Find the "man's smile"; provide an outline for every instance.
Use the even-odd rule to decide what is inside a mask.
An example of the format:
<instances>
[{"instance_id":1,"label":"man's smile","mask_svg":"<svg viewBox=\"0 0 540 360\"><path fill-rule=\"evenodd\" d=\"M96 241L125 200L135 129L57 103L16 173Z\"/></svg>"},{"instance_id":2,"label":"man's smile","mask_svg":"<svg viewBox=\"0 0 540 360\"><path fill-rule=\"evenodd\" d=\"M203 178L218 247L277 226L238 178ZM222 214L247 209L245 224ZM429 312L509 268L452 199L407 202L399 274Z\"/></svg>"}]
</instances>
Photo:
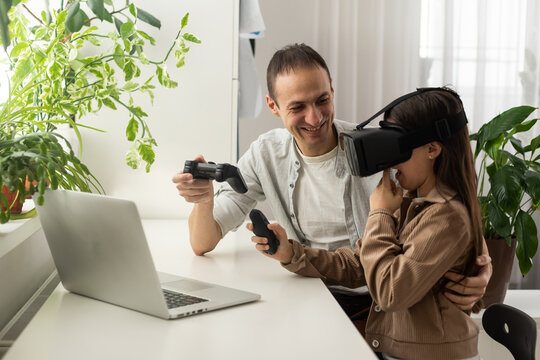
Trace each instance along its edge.
<instances>
[{"instance_id":1,"label":"man's smile","mask_svg":"<svg viewBox=\"0 0 540 360\"><path fill-rule=\"evenodd\" d=\"M309 131L316 131L320 129L324 123L316 127L305 127L302 129Z\"/></svg>"}]
</instances>

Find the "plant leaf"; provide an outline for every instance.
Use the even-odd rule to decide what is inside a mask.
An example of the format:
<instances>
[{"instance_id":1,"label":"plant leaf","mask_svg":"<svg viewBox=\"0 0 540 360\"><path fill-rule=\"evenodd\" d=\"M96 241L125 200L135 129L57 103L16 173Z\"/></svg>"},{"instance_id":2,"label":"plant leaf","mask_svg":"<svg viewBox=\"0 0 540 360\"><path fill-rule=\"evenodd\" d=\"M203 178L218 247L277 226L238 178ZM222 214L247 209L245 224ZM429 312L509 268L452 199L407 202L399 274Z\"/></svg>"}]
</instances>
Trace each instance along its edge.
<instances>
[{"instance_id":1,"label":"plant leaf","mask_svg":"<svg viewBox=\"0 0 540 360\"><path fill-rule=\"evenodd\" d=\"M184 56L180 58L176 63L176 67L179 68L184 66L185 64L185 58Z\"/></svg>"},{"instance_id":2,"label":"plant leaf","mask_svg":"<svg viewBox=\"0 0 540 360\"><path fill-rule=\"evenodd\" d=\"M133 106L129 107L129 109L134 115L140 118L144 117L148 117L148 114L143 111L139 106Z\"/></svg>"},{"instance_id":3,"label":"plant leaf","mask_svg":"<svg viewBox=\"0 0 540 360\"><path fill-rule=\"evenodd\" d=\"M125 81L128 81L132 79L136 71L136 67L132 60L126 60L124 65L123 69L125 76Z\"/></svg>"},{"instance_id":4,"label":"plant leaf","mask_svg":"<svg viewBox=\"0 0 540 360\"><path fill-rule=\"evenodd\" d=\"M0 0L0 36L2 39L4 50L7 50L7 48L10 44L9 30L8 27L9 22L8 13L12 6L12 0Z\"/></svg>"},{"instance_id":5,"label":"plant leaf","mask_svg":"<svg viewBox=\"0 0 540 360\"><path fill-rule=\"evenodd\" d=\"M113 17L113 21L117 30L118 34L122 33L121 32L121 27L123 24L123 22L117 18L115 17Z\"/></svg>"},{"instance_id":6,"label":"plant leaf","mask_svg":"<svg viewBox=\"0 0 540 360\"><path fill-rule=\"evenodd\" d=\"M524 121L536 108L531 106L519 106L510 109L498 115L482 126L474 137L477 138L477 145L475 153L476 158L486 142L495 138L508 131Z\"/></svg>"},{"instance_id":7,"label":"plant leaf","mask_svg":"<svg viewBox=\"0 0 540 360\"><path fill-rule=\"evenodd\" d=\"M540 147L540 135L539 135L530 141L532 142L523 149L526 151L530 151L534 153L534 151Z\"/></svg>"},{"instance_id":8,"label":"plant leaf","mask_svg":"<svg viewBox=\"0 0 540 360\"><path fill-rule=\"evenodd\" d=\"M147 33L143 31L139 30L137 32L140 36L149 41L151 45L155 45L156 43L155 39Z\"/></svg>"},{"instance_id":9,"label":"plant leaf","mask_svg":"<svg viewBox=\"0 0 540 360\"><path fill-rule=\"evenodd\" d=\"M18 57L20 53L24 50L28 48L29 45L27 41L22 41L18 43L11 49L10 57ZM0 0L1 1L3 0Z\"/></svg>"},{"instance_id":10,"label":"plant leaf","mask_svg":"<svg viewBox=\"0 0 540 360\"><path fill-rule=\"evenodd\" d=\"M531 198L534 203L540 203L540 173L530 170L526 170L524 174L524 181L526 185L525 191Z\"/></svg>"},{"instance_id":11,"label":"plant leaf","mask_svg":"<svg viewBox=\"0 0 540 360\"><path fill-rule=\"evenodd\" d=\"M122 89L129 92L135 89L139 86L137 83L130 81L128 81L123 87Z\"/></svg>"},{"instance_id":12,"label":"plant leaf","mask_svg":"<svg viewBox=\"0 0 540 360\"><path fill-rule=\"evenodd\" d=\"M186 26L187 26L188 23L189 13L186 13L182 19L181 22L181 29L182 29Z\"/></svg>"},{"instance_id":13,"label":"plant leaf","mask_svg":"<svg viewBox=\"0 0 540 360\"><path fill-rule=\"evenodd\" d=\"M129 10L131 14L135 17L137 17L137 9L136 7L132 2L129 6Z\"/></svg>"},{"instance_id":14,"label":"plant leaf","mask_svg":"<svg viewBox=\"0 0 540 360\"><path fill-rule=\"evenodd\" d=\"M31 58L25 58L17 62L12 80L13 85L17 86L32 70L33 66L33 62L32 62Z\"/></svg>"},{"instance_id":15,"label":"plant leaf","mask_svg":"<svg viewBox=\"0 0 540 360\"><path fill-rule=\"evenodd\" d=\"M67 11L67 16L65 22L66 29L71 33L79 31L84 25L84 21L88 18L84 12L80 9L80 5L79 1L75 1L69 5Z\"/></svg>"},{"instance_id":16,"label":"plant leaf","mask_svg":"<svg viewBox=\"0 0 540 360\"><path fill-rule=\"evenodd\" d=\"M520 210L517 215L515 225L517 242L518 242L516 249L516 255L518 259L521 272L524 275L528 273L532 266L532 257L536 254L538 245L537 230L535 223L531 216L527 213Z\"/></svg>"},{"instance_id":17,"label":"plant leaf","mask_svg":"<svg viewBox=\"0 0 540 360\"><path fill-rule=\"evenodd\" d=\"M511 137L510 140L511 143L514 148L518 153L523 154L525 153L521 140L518 139L514 137Z\"/></svg>"},{"instance_id":18,"label":"plant leaf","mask_svg":"<svg viewBox=\"0 0 540 360\"><path fill-rule=\"evenodd\" d=\"M121 37L124 39L128 39L131 35L135 33L135 28L134 24L130 21L127 22L121 25L120 32Z\"/></svg>"},{"instance_id":19,"label":"plant leaf","mask_svg":"<svg viewBox=\"0 0 540 360\"><path fill-rule=\"evenodd\" d=\"M139 166L140 162L140 158L138 155L135 145L133 145L128 151L126 154L126 164L132 168L133 169L137 169Z\"/></svg>"},{"instance_id":20,"label":"plant leaf","mask_svg":"<svg viewBox=\"0 0 540 360\"><path fill-rule=\"evenodd\" d=\"M146 11L137 7L137 18L146 23L150 25L159 29L161 28L161 21Z\"/></svg>"},{"instance_id":21,"label":"plant leaf","mask_svg":"<svg viewBox=\"0 0 540 360\"><path fill-rule=\"evenodd\" d=\"M104 1L102 0L88 0L87 3L88 6L97 17L102 21L105 19L105 13L106 11L104 5Z\"/></svg>"},{"instance_id":22,"label":"plant leaf","mask_svg":"<svg viewBox=\"0 0 540 360\"><path fill-rule=\"evenodd\" d=\"M115 47L113 56L114 61L120 68L124 68L125 63L124 52L122 48L118 43Z\"/></svg>"},{"instance_id":23,"label":"plant leaf","mask_svg":"<svg viewBox=\"0 0 540 360\"><path fill-rule=\"evenodd\" d=\"M497 202L506 213L513 215L515 215L520 203L521 195L521 187L519 181L519 177L516 171L509 166L504 166L494 173L492 177L490 178L491 190L490 190Z\"/></svg>"},{"instance_id":24,"label":"plant leaf","mask_svg":"<svg viewBox=\"0 0 540 360\"><path fill-rule=\"evenodd\" d=\"M136 138L138 132L139 126L139 124L134 117L131 117L131 118L126 129L126 134L127 140L132 141Z\"/></svg>"},{"instance_id":25,"label":"plant leaf","mask_svg":"<svg viewBox=\"0 0 540 360\"><path fill-rule=\"evenodd\" d=\"M195 43L200 44L201 42L195 35L188 33L186 33L182 35L183 39L187 41Z\"/></svg>"},{"instance_id":26,"label":"plant leaf","mask_svg":"<svg viewBox=\"0 0 540 360\"><path fill-rule=\"evenodd\" d=\"M487 216L491 224L497 233L502 237L509 239L511 235L511 225L508 217L497 205L496 201L493 199L487 203Z\"/></svg>"},{"instance_id":27,"label":"plant leaf","mask_svg":"<svg viewBox=\"0 0 540 360\"><path fill-rule=\"evenodd\" d=\"M114 110L117 110L117 108L115 104L111 99L106 97L102 99L104 105Z\"/></svg>"},{"instance_id":28,"label":"plant leaf","mask_svg":"<svg viewBox=\"0 0 540 360\"><path fill-rule=\"evenodd\" d=\"M526 161L506 151L502 151L508 159L509 159L511 163L520 173L524 173L528 167Z\"/></svg>"},{"instance_id":29,"label":"plant leaf","mask_svg":"<svg viewBox=\"0 0 540 360\"><path fill-rule=\"evenodd\" d=\"M486 142L484 147L484 151L488 154L488 156L495 160L498 164L499 163L498 158L499 150L505 138L504 134L500 134L499 136Z\"/></svg>"},{"instance_id":30,"label":"plant leaf","mask_svg":"<svg viewBox=\"0 0 540 360\"><path fill-rule=\"evenodd\" d=\"M531 129L536 123L538 119L535 118L528 121L526 121L515 126L512 130L509 135L513 135L516 133L525 132Z\"/></svg>"},{"instance_id":31,"label":"plant leaf","mask_svg":"<svg viewBox=\"0 0 540 360\"><path fill-rule=\"evenodd\" d=\"M139 153L141 156L143 161L148 162L146 163L151 164L154 162L155 158L155 154L153 150L151 145L147 144L141 143L138 148Z\"/></svg>"}]
</instances>

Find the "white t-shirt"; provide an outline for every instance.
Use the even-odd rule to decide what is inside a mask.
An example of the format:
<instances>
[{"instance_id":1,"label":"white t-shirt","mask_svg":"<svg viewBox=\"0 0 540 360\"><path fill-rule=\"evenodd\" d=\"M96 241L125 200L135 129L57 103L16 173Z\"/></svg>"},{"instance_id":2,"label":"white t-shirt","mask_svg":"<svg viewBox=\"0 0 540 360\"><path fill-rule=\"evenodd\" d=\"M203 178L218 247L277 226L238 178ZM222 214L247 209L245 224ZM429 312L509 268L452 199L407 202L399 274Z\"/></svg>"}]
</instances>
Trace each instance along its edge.
<instances>
[{"instance_id":1,"label":"white t-shirt","mask_svg":"<svg viewBox=\"0 0 540 360\"><path fill-rule=\"evenodd\" d=\"M345 221L345 207L343 201L343 196L345 185L344 180L338 178L335 174L335 166L337 147L324 155L312 157L304 156L297 147L295 147L301 159L299 175L293 195L293 202L299 226L311 243L311 247L325 249L333 251L342 246L350 246L350 243Z\"/></svg>"}]
</instances>

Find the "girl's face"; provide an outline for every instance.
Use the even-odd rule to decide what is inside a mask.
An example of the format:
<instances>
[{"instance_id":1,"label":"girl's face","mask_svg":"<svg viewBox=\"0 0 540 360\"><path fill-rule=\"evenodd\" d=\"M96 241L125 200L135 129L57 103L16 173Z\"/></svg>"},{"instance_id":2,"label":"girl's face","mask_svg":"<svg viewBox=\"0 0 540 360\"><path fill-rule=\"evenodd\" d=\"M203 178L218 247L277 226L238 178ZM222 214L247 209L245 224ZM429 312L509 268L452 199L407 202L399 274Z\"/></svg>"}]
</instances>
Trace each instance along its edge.
<instances>
[{"instance_id":1,"label":"girl's face","mask_svg":"<svg viewBox=\"0 0 540 360\"><path fill-rule=\"evenodd\" d=\"M412 155L410 159L393 167L397 172L395 176L402 188L410 191L417 190L417 194L419 197L424 196L436 185L436 177L434 171L434 165L435 159L439 156L442 149L441 145L437 142L432 142L417 148L412 151ZM389 121L394 122L391 118Z\"/></svg>"},{"instance_id":2,"label":"girl's face","mask_svg":"<svg viewBox=\"0 0 540 360\"><path fill-rule=\"evenodd\" d=\"M410 159L393 167L396 171L397 169L396 178L399 182L400 186L408 190L414 190L418 189L418 196L425 195L432 188L428 185L434 185L435 175L433 171L433 160L429 159L429 155L428 155L424 144L424 146L414 149ZM422 195L420 194L421 190L427 190L426 192L422 191Z\"/></svg>"}]
</instances>

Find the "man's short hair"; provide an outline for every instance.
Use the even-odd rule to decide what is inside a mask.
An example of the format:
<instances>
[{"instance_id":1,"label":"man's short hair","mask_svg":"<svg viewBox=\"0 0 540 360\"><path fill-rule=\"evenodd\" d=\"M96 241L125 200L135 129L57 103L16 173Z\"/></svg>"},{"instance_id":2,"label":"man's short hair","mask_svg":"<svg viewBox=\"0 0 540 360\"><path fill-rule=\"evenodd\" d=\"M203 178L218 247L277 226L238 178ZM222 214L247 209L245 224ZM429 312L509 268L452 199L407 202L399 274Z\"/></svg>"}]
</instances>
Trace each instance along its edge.
<instances>
[{"instance_id":1,"label":"man's short hair","mask_svg":"<svg viewBox=\"0 0 540 360\"><path fill-rule=\"evenodd\" d=\"M275 96L275 81L278 75L283 73L287 73L299 68L307 68L320 67L325 70L331 84L331 78L329 70L325 61L313 48L305 44L290 44L275 52L269 63L267 70L267 84L269 96L277 103Z\"/></svg>"}]
</instances>

